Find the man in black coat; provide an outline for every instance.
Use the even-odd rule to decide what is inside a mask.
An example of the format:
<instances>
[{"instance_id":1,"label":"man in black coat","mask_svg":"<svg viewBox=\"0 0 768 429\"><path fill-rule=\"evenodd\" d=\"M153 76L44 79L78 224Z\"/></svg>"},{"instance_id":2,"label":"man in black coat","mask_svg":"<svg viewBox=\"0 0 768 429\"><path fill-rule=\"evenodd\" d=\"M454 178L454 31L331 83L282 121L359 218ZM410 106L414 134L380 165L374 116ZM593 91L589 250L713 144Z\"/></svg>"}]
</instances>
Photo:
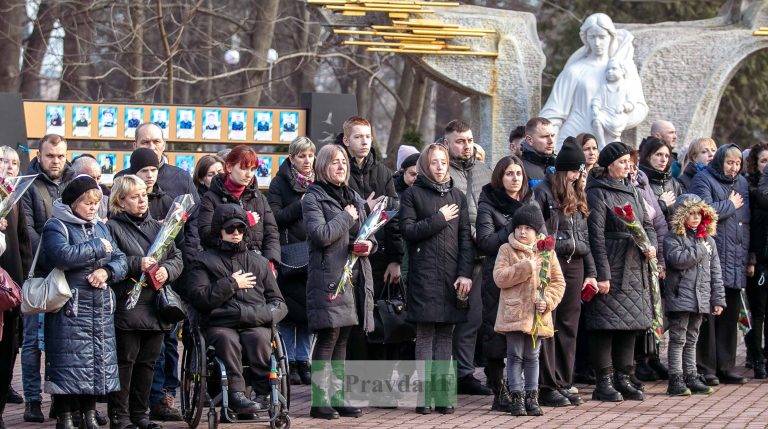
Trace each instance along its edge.
<instances>
[{"instance_id":1,"label":"man in black coat","mask_svg":"<svg viewBox=\"0 0 768 429\"><path fill-rule=\"evenodd\" d=\"M43 137L40 142L38 155L31 163L27 174L38 174L33 183L22 197L20 205L21 215L26 226L26 232L32 253L37 249L45 222L51 217L53 201L60 197L60 193L73 175L67 162L67 143L60 135L51 134ZM41 370L40 359L41 355L38 331L43 329L42 317L38 315L24 316L24 336L21 359L22 363L22 383L24 387L25 407L24 422L44 422L44 417L41 410ZM35 274L44 277L47 273L39 271Z\"/></svg>"},{"instance_id":2,"label":"man in black coat","mask_svg":"<svg viewBox=\"0 0 768 429\"><path fill-rule=\"evenodd\" d=\"M350 173L349 186L362 197L367 199L367 212L371 210L380 197L385 196L390 198L389 208L397 207L398 195L394 187L393 172L379 160L373 147L372 128L369 121L360 117L351 117L344 122L342 143L350 158ZM374 286L374 296L378 296L385 287L400 280L403 255L403 243L399 227L399 221L397 216L375 234L379 245L377 253L370 257ZM359 329L353 329L348 347L348 359L382 358L397 359L406 358L403 354L407 352L395 346L381 347L366 343L364 333Z\"/></svg>"},{"instance_id":3,"label":"man in black coat","mask_svg":"<svg viewBox=\"0 0 768 429\"><path fill-rule=\"evenodd\" d=\"M482 188L491 181L491 171L486 164L477 160L472 130L466 122L459 120L452 120L445 128L444 140L450 155L450 174L454 187L466 195L472 240L474 244L476 237L476 228L477 208ZM472 279L472 288L469 295L469 306L466 322L458 323L454 329L453 354L457 362L458 383L457 388L459 394L482 395L491 395L492 391L480 383L473 375L475 368L475 354L477 347L477 338L482 322L482 269L483 263L482 256L474 259Z\"/></svg>"},{"instance_id":4,"label":"man in black coat","mask_svg":"<svg viewBox=\"0 0 768 429\"><path fill-rule=\"evenodd\" d=\"M529 179L529 187L532 189L544 180L547 173L554 173L555 157L554 153L555 147L555 138L556 134L551 122L548 119L540 117L534 117L527 122L525 128L525 138L522 145L522 158L524 169Z\"/></svg>"}]
</instances>

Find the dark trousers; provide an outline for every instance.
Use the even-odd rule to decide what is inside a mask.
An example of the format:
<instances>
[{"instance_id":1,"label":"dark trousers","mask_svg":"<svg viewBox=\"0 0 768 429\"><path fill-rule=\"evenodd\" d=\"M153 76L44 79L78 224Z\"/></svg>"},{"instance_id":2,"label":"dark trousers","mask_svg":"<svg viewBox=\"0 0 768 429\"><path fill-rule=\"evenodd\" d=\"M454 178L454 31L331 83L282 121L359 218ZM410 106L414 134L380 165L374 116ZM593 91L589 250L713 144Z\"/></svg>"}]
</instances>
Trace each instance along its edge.
<instances>
[{"instance_id":1,"label":"dark trousers","mask_svg":"<svg viewBox=\"0 0 768 429\"><path fill-rule=\"evenodd\" d=\"M179 375L179 365L178 342L177 332L179 327L178 323L170 332L164 334L164 338L160 353L154 366L155 370L150 395L150 404L153 405L161 402L166 394L175 397L177 388L180 386Z\"/></svg>"},{"instance_id":2,"label":"dark trousers","mask_svg":"<svg viewBox=\"0 0 768 429\"><path fill-rule=\"evenodd\" d=\"M243 358L248 361L252 385L257 394L267 394L267 384L270 367L271 345L271 327L255 327L242 330L220 327L210 327L205 330L208 343L214 347L216 356L222 360L226 369L229 382L229 389L234 392L244 392L246 385L243 373Z\"/></svg>"},{"instance_id":3,"label":"dark trousers","mask_svg":"<svg viewBox=\"0 0 768 429\"><path fill-rule=\"evenodd\" d=\"M114 420L124 420L128 416L132 422L138 422L147 416L150 391L154 372L154 365L160 353L164 335L161 331L152 331L116 330L116 339L119 375L121 389L108 395L109 417Z\"/></svg>"},{"instance_id":4,"label":"dark trousers","mask_svg":"<svg viewBox=\"0 0 768 429\"><path fill-rule=\"evenodd\" d=\"M579 321L581 310L581 290L584 279L583 258L572 259L569 264L565 259L558 258L564 275L566 284L563 298L552 314L555 332L554 337L542 339L542 346L540 356L540 388L553 390L570 386L573 382L574 360Z\"/></svg>"},{"instance_id":5,"label":"dark trousers","mask_svg":"<svg viewBox=\"0 0 768 429\"><path fill-rule=\"evenodd\" d=\"M97 396L92 395L70 394L65 394L61 395L58 394L52 395L56 410L57 410L57 414L66 412L77 413L84 413L88 411L96 409L96 402Z\"/></svg>"},{"instance_id":6,"label":"dark trousers","mask_svg":"<svg viewBox=\"0 0 768 429\"><path fill-rule=\"evenodd\" d=\"M2 416L7 400L9 388L13 377L13 372L18 350L18 325L20 318L18 310L13 311L7 311L3 313L3 318L4 322L2 330L2 340L0 340L0 417Z\"/></svg>"},{"instance_id":7,"label":"dark trousers","mask_svg":"<svg viewBox=\"0 0 768 429\"><path fill-rule=\"evenodd\" d=\"M634 349L636 336L638 335L639 331L630 330L626 331L616 330L588 330L590 348L589 352L593 362L593 366L598 373L604 372L609 369L613 368L619 371L626 372L630 370L634 363Z\"/></svg>"},{"instance_id":8,"label":"dark trousers","mask_svg":"<svg viewBox=\"0 0 768 429\"><path fill-rule=\"evenodd\" d=\"M456 324L453 334L453 355L456 361L458 377L460 378L474 373L475 366L474 363L477 339L482 321L483 304L482 303L482 263L475 263L472 278L472 288L469 295L469 306L467 314L467 321L462 323Z\"/></svg>"},{"instance_id":9,"label":"dark trousers","mask_svg":"<svg viewBox=\"0 0 768 429\"><path fill-rule=\"evenodd\" d=\"M747 357L761 360L765 358L765 347L763 343L765 338L768 338L768 325L765 320L768 312L768 278L765 285L757 285L761 273L756 273L756 275L747 279L746 293L751 314L751 322L752 328L745 338L749 349L756 355Z\"/></svg>"},{"instance_id":10,"label":"dark trousers","mask_svg":"<svg viewBox=\"0 0 768 429\"><path fill-rule=\"evenodd\" d=\"M584 314L583 311L580 315L578 327L574 363L574 373L585 376L588 375L593 368L590 362L589 347L589 333L586 327Z\"/></svg>"},{"instance_id":11,"label":"dark trousers","mask_svg":"<svg viewBox=\"0 0 768 429\"><path fill-rule=\"evenodd\" d=\"M707 315L702 323L697 344L697 364L701 373L714 375L720 372L730 372L735 366L738 332L737 325L741 306L740 291L737 289L725 288L726 307L720 316Z\"/></svg>"},{"instance_id":12,"label":"dark trousers","mask_svg":"<svg viewBox=\"0 0 768 429\"><path fill-rule=\"evenodd\" d=\"M347 342L350 335L351 327L344 327L342 328L327 328L316 331L316 341L312 356L313 361L345 360L347 351Z\"/></svg>"}]
</instances>

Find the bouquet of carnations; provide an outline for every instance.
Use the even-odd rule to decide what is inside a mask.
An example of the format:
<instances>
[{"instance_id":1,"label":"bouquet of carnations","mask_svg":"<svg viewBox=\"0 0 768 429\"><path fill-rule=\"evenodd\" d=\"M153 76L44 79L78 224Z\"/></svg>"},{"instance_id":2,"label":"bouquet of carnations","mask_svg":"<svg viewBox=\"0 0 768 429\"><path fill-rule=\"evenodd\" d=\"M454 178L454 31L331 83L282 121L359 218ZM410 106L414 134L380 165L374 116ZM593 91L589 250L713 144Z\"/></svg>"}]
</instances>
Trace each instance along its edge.
<instances>
[{"instance_id":1,"label":"bouquet of carnations","mask_svg":"<svg viewBox=\"0 0 768 429\"><path fill-rule=\"evenodd\" d=\"M537 242L536 247L540 254L541 264L538 274L539 284L537 290L537 300L545 300L545 292L550 282L550 265L551 255L555 247L555 238L551 235L545 236L541 233ZM536 341L539 330L542 326L543 322L541 314L534 307L534 321L531 333L533 347L536 348Z\"/></svg>"},{"instance_id":2,"label":"bouquet of carnations","mask_svg":"<svg viewBox=\"0 0 768 429\"><path fill-rule=\"evenodd\" d=\"M10 177L6 176L7 167L4 165L0 167L0 219L4 219L11 211L13 207L32 184L38 175L33 175ZM6 241L5 234L0 231L0 254L4 253L6 246Z\"/></svg>"},{"instance_id":3,"label":"bouquet of carnations","mask_svg":"<svg viewBox=\"0 0 768 429\"><path fill-rule=\"evenodd\" d=\"M388 203L389 197L383 196L376 204L371 212L365 220L353 244L367 240L373 235L391 219L398 214L398 210L385 210ZM354 254L350 254L347 259L341 278L337 284L334 293L331 297L331 300L335 299L341 294L343 294L347 286L353 287L352 280L352 270L359 257Z\"/></svg>"},{"instance_id":4,"label":"bouquet of carnations","mask_svg":"<svg viewBox=\"0 0 768 429\"><path fill-rule=\"evenodd\" d=\"M647 234L641 223L636 219L631 204L628 203L622 207L618 206L612 209L617 216L626 226L634 242L642 252L646 252L653 247ZM652 329L656 340L660 341L663 334L663 315L661 305L661 299L659 285L659 271L657 258L655 257L648 260L651 273L651 294L653 310Z\"/></svg>"},{"instance_id":5,"label":"bouquet of carnations","mask_svg":"<svg viewBox=\"0 0 768 429\"><path fill-rule=\"evenodd\" d=\"M162 224L162 226L154 241L150 247L146 256L154 258L158 262L166 256L176 237L181 231L185 223L188 219L190 209L194 206L194 199L189 193L175 198L171 207ZM142 288L147 286L147 273L143 272L139 280L134 283L133 287L129 293L126 309L130 310L137 304ZM157 290L163 285L157 285L152 277L152 282Z\"/></svg>"}]
</instances>

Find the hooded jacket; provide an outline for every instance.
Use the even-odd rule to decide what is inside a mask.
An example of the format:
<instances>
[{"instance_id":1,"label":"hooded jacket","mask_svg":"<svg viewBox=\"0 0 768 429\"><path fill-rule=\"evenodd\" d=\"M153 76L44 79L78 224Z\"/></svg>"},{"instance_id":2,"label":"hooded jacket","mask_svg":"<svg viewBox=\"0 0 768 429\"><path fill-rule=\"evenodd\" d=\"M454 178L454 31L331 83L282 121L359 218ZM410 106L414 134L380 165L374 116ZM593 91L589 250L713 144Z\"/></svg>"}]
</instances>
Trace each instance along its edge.
<instances>
[{"instance_id":1,"label":"hooded jacket","mask_svg":"<svg viewBox=\"0 0 768 429\"><path fill-rule=\"evenodd\" d=\"M474 247L472 243L467 199L462 192L448 183L444 188L436 185L420 173L415 184L404 193L400 213L403 234L408 246L409 269L407 294L408 318L411 322L456 323L466 321L466 309L458 309L456 291L453 285L459 276L472 279L474 259ZM456 204L459 208L459 216L447 222L438 210L446 204Z\"/></svg>"},{"instance_id":2,"label":"hooded jacket","mask_svg":"<svg viewBox=\"0 0 768 429\"><path fill-rule=\"evenodd\" d=\"M538 153L527 143L523 143L521 159L523 163L523 167L529 179L529 188L533 189L540 183L545 180L547 173L554 173L555 158L554 154L549 156Z\"/></svg>"},{"instance_id":3,"label":"hooded jacket","mask_svg":"<svg viewBox=\"0 0 768 429\"><path fill-rule=\"evenodd\" d=\"M718 216L717 233L714 238L716 243L721 265L724 288L741 289L746 286L746 276L745 267L748 260L748 253L750 237L750 206L747 180L738 173L735 178L726 177L723 172L726 151L730 148L739 148L733 144L726 144L719 148L709 165L694 177L688 192L699 196L714 209ZM731 192L736 192L742 196L744 203L738 210L729 199Z\"/></svg>"},{"instance_id":4,"label":"hooded jacket","mask_svg":"<svg viewBox=\"0 0 768 429\"><path fill-rule=\"evenodd\" d=\"M161 221L165 218L173 203L173 198L167 193L163 189L158 182L154 184L152 192L148 194L149 211L153 219Z\"/></svg>"},{"instance_id":5,"label":"hooded jacket","mask_svg":"<svg viewBox=\"0 0 768 429\"><path fill-rule=\"evenodd\" d=\"M514 332L532 333L536 310L535 303L538 298L540 282L539 274L542 263L542 255L534 247L526 246L510 236L507 243L501 246L493 271L493 278L495 283L501 290L499 301L499 306L494 330L501 333ZM555 252L550 252L549 261L549 284L544 290L544 299L547 308L541 316L542 323L537 332L538 337L554 337L554 327L552 313L560 302L565 290L565 282L557 256Z\"/></svg>"},{"instance_id":6,"label":"hooded jacket","mask_svg":"<svg viewBox=\"0 0 768 429\"><path fill-rule=\"evenodd\" d=\"M21 214L24 218L31 249L34 252L38 245L40 238L40 234L47 220L51 218L52 212L53 202L60 197L60 193L72 178L74 174L69 165L65 165L60 181L57 183L50 179L42 170L38 159L36 156L30 164L27 174L34 175L38 175L33 183L22 197L20 202Z\"/></svg>"},{"instance_id":7,"label":"hooded jacket","mask_svg":"<svg viewBox=\"0 0 768 429\"><path fill-rule=\"evenodd\" d=\"M680 174L676 179L681 187L681 192L684 193L689 192L690 186L693 179L698 172L706 168L706 165L698 163L693 162L689 162Z\"/></svg>"},{"instance_id":8,"label":"hooded jacket","mask_svg":"<svg viewBox=\"0 0 768 429\"><path fill-rule=\"evenodd\" d=\"M280 261L280 246L278 228L272 211L267 200L258 188L255 179L245 189L239 199L231 195L224 187L225 175L223 172L212 179L209 191L203 197L196 217L196 221L200 241L205 249L216 245L216 237L211 235L211 223L215 208L220 205L233 203L238 205L246 211L255 212L260 216L260 220L254 225L249 227L246 232L245 241L250 250L257 250L268 259L274 261Z\"/></svg>"},{"instance_id":9,"label":"hooded jacket","mask_svg":"<svg viewBox=\"0 0 768 429\"><path fill-rule=\"evenodd\" d=\"M45 314L46 367L44 391L51 394L81 394L101 396L120 389L119 383L114 322L113 317L117 304L115 295L110 286L105 289L91 287L86 276L103 267L108 273L107 285L112 285L124 279L127 271L126 257L115 242L105 224L97 220L89 222L75 216L70 207L57 200L53 204L52 219L45 224L42 233L42 245L40 257L43 261L44 272L48 272L55 267L63 271L73 296L58 312ZM112 252L106 252L103 239L111 244Z\"/></svg>"},{"instance_id":10,"label":"hooded jacket","mask_svg":"<svg viewBox=\"0 0 768 429\"><path fill-rule=\"evenodd\" d=\"M667 275L663 291L664 307L667 312L686 312L708 314L717 306L725 308L726 304L721 272L721 267L715 241L712 237L716 234L717 216L714 210L697 196L685 194L678 198L677 207L670 220L672 231L666 238L664 257L667 262ZM702 219L698 230L691 230L685 227L686 216L694 212L701 213Z\"/></svg>"},{"instance_id":11,"label":"hooded jacket","mask_svg":"<svg viewBox=\"0 0 768 429\"><path fill-rule=\"evenodd\" d=\"M211 231L217 238L211 240L212 247L206 250L193 262L186 278L190 303L201 313L203 327L221 327L240 329L275 325L283 319L288 311L273 275L269 268L267 259L249 250L244 242L237 244L225 242L220 237L225 221L237 218L247 224L245 212L234 204L217 206L212 219ZM237 271L254 274L256 282L253 288L240 289L232 276Z\"/></svg>"},{"instance_id":12,"label":"hooded jacket","mask_svg":"<svg viewBox=\"0 0 768 429\"><path fill-rule=\"evenodd\" d=\"M457 189L465 194L468 206L468 210L471 229L471 235L474 241L476 237L476 230L475 228L477 217L479 199L484 186L490 183L491 177L491 170L485 163L478 160L475 155L476 149L468 160L463 160L452 157L450 159L450 176L453 181L453 186Z\"/></svg>"},{"instance_id":13,"label":"hooded jacket","mask_svg":"<svg viewBox=\"0 0 768 429\"><path fill-rule=\"evenodd\" d=\"M652 311L650 286L651 284L649 264L639 247L634 243L625 224L613 211L614 207L631 204L637 220L641 224L653 246L657 248L656 233L646 212L642 197L627 181L610 178L603 167L594 167L590 172L586 187L587 200L590 211L587 221L591 252L595 262L598 281L610 281L610 291L606 294L599 294L583 306L586 328L592 330L637 330L646 329L651 326Z\"/></svg>"}]
</instances>

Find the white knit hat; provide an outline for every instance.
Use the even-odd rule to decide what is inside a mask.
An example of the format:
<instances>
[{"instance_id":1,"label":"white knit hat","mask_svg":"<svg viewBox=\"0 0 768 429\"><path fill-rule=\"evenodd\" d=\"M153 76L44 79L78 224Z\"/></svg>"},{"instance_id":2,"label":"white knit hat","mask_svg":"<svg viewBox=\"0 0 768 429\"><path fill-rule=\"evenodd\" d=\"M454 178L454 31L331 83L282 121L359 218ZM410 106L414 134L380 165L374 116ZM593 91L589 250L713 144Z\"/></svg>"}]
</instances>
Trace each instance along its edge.
<instances>
[{"instance_id":1,"label":"white knit hat","mask_svg":"<svg viewBox=\"0 0 768 429\"><path fill-rule=\"evenodd\" d=\"M409 156L413 154L417 154L420 153L416 147L408 145L401 145L398 149L396 167L400 169L403 161Z\"/></svg>"}]
</instances>

